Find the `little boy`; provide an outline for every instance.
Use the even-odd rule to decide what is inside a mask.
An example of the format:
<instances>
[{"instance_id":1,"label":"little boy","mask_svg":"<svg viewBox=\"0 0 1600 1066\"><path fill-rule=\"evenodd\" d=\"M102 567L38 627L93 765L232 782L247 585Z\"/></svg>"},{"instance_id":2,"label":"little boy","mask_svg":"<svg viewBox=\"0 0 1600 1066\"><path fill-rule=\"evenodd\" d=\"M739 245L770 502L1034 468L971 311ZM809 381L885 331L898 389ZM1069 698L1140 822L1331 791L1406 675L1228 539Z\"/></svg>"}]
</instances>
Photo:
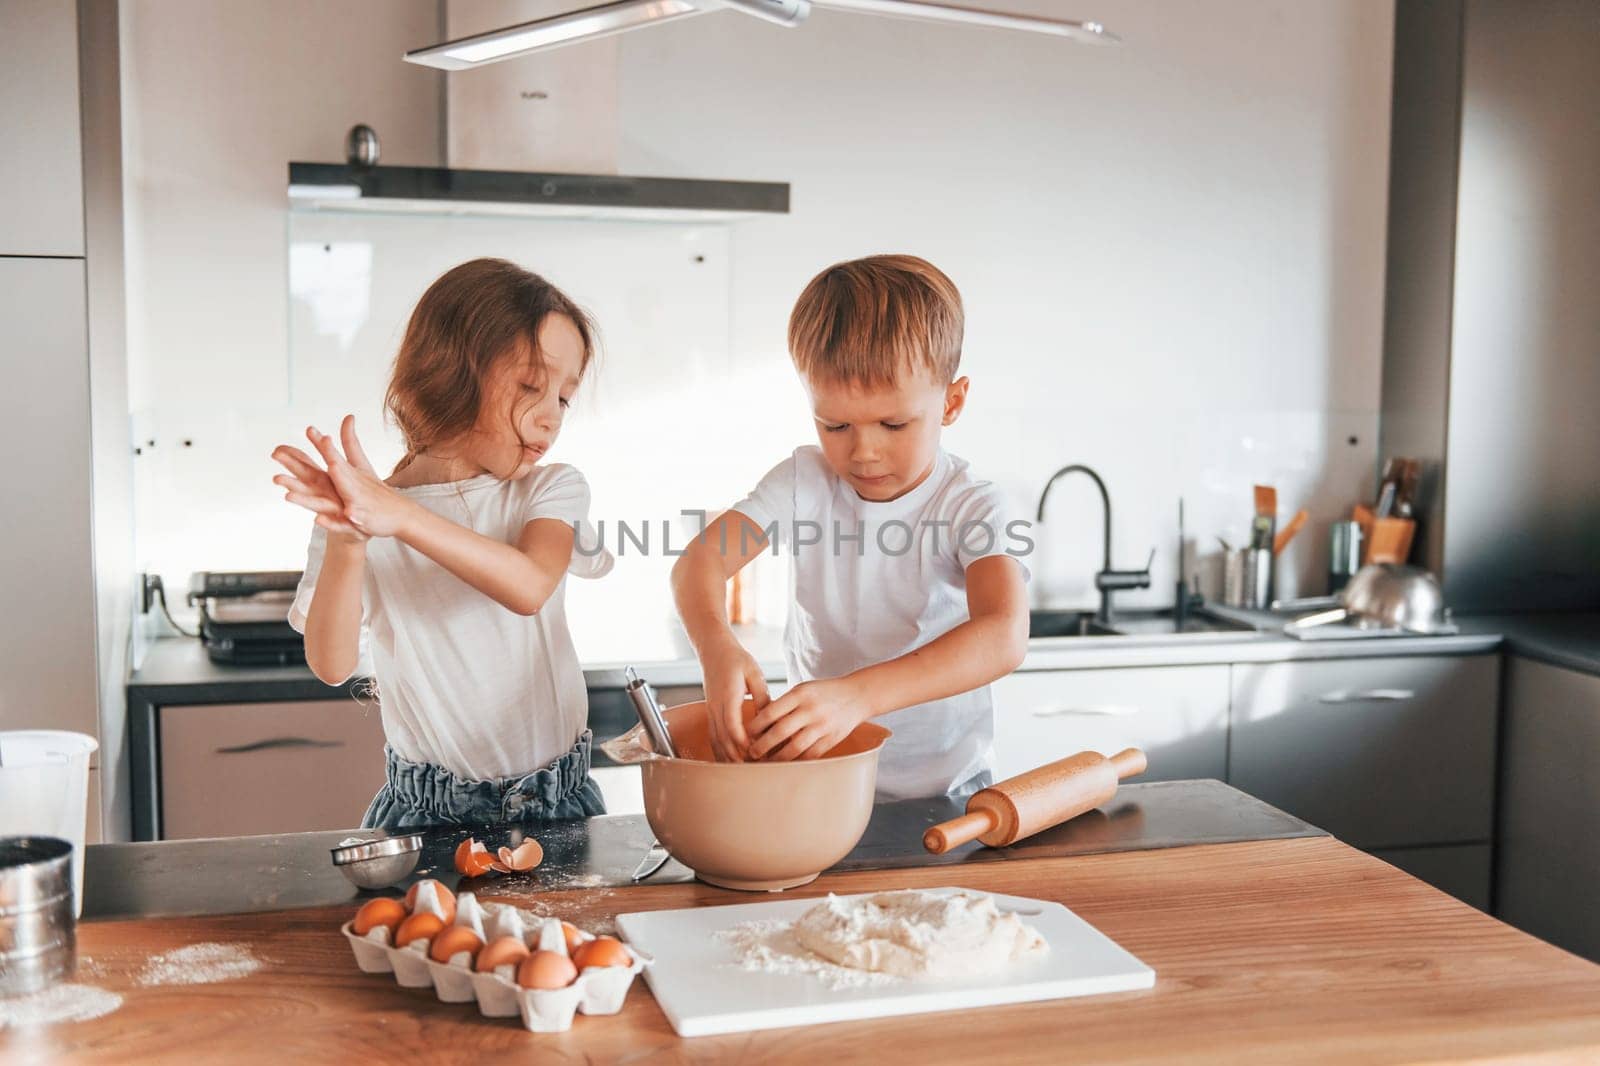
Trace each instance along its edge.
<instances>
[{"instance_id":1,"label":"little boy","mask_svg":"<svg viewBox=\"0 0 1600 1066\"><path fill-rule=\"evenodd\" d=\"M788 325L790 352L810 398L820 446L801 447L771 470L747 497L713 520L673 567L677 608L702 665L713 743L721 760L819 758L869 717L894 732L880 755L878 793L887 799L967 791L986 783L994 728L989 683L1015 669L1024 658L1028 632L1027 571L1017 557L1032 548L1023 523L1009 522L1002 493L940 447L941 429L955 422L965 404L970 379L957 376L965 322L959 293L949 278L922 258L891 254L837 264L816 276L801 294ZM784 647L792 689L770 701L759 666L733 635L725 611L726 580L768 547L794 556ZM752 695L755 716L745 724L745 693Z\"/></svg>"}]
</instances>

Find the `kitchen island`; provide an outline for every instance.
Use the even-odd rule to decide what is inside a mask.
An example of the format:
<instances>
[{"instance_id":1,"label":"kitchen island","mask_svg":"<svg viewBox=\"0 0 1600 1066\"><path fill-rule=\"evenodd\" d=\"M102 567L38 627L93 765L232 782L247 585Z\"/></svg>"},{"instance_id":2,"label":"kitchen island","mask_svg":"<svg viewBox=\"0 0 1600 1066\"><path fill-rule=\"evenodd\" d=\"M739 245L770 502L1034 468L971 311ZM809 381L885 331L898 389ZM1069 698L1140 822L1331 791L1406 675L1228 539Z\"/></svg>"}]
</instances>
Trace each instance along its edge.
<instances>
[{"instance_id":1,"label":"kitchen island","mask_svg":"<svg viewBox=\"0 0 1600 1066\"><path fill-rule=\"evenodd\" d=\"M118 1010L93 1020L0 1032L0 1057L6 1061L337 1060L344 1061L462 1061L496 1053L589 1061L869 1060L1039 1062L1088 1061L1452 1061L1480 1057L1592 1061L1600 1052L1600 968L1522 934L1270 807L1213 781L1126 786L1106 808L1002 852L968 848L940 863L917 853L914 827L939 811L900 805L877 810L869 835L848 861L788 897L951 885L1062 902L1157 971L1150 991L688 1040L677 1038L643 982L636 983L617 1017L579 1017L568 1033L536 1035L380 976L360 974L337 927L354 911L358 896L325 865L329 834L91 847L78 981L122 996ZM478 892L604 931L620 912L753 902L753 897L700 884L672 865L644 885L628 885L624 873L648 843L648 827L629 817L551 827L548 864L524 879L485 883ZM262 962L259 970L234 980L184 985L142 983L151 956L205 942L240 945ZM465 831L431 834L424 869ZM174 910L201 912L187 917L150 917ZM275 900L257 889L277 885Z\"/></svg>"}]
</instances>

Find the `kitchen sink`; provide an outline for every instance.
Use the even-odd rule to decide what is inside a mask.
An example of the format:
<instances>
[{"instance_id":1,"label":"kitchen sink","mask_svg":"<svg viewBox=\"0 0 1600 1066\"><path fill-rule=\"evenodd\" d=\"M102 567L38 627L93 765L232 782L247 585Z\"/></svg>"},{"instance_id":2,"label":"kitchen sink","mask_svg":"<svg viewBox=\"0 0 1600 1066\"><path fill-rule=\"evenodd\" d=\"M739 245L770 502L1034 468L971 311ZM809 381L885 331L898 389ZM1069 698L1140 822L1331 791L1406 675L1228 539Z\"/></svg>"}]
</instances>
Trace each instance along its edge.
<instances>
[{"instance_id":1,"label":"kitchen sink","mask_svg":"<svg viewBox=\"0 0 1600 1066\"><path fill-rule=\"evenodd\" d=\"M1091 610L1037 609L1030 611L1030 638L1085 637L1224 637L1255 633L1258 629L1250 623L1211 612L1202 607L1191 610L1179 628L1173 609L1117 611L1109 625L1101 622Z\"/></svg>"},{"instance_id":2,"label":"kitchen sink","mask_svg":"<svg viewBox=\"0 0 1600 1066\"><path fill-rule=\"evenodd\" d=\"M1106 626L1097 621L1093 611L1037 609L1030 611L1029 638L1060 637L1111 636L1119 635L1117 630Z\"/></svg>"}]
</instances>

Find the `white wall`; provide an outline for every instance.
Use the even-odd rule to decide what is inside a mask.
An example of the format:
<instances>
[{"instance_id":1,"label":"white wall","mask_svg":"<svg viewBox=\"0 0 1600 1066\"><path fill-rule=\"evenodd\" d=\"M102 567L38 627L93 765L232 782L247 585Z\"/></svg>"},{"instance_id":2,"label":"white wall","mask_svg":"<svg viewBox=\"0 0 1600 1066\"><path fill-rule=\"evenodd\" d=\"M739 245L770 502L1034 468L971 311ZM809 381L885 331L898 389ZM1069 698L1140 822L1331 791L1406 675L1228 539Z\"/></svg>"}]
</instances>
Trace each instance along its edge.
<instances>
[{"instance_id":1,"label":"white wall","mask_svg":"<svg viewBox=\"0 0 1600 1066\"><path fill-rule=\"evenodd\" d=\"M929 256L961 285L969 311L965 369L975 380L968 412L947 443L1031 507L1048 473L1072 460L1094 464L1107 477L1116 507L1116 564L1139 564L1156 547L1156 588L1125 602L1170 603L1177 497L1189 499L1189 534L1208 555L1214 533L1241 541L1254 480L1278 484L1284 519L1302 504L1313 511L1287 564L1319 589L1325 554L1323 525L1371 489L1378 403L1392 9L1369 1L1214 0L1202 6L1093 0L1080 10L1124 35L1123 48L1096 49L995 31L953 29L817 11L804 28L785 30L727 13L620 37L621 167L625 173L782 180L793 183L793 215L739 225L732 233L728 375L661 389L653 408L675 427L666 475L626 383L649 351L610 352L588 432L572 434L565 457L587 468L623 469L628 452L651 455L651 484L677 470L676 494L685 507L724 504L812 430L790 370L782 335L793 298L811 274L833 260L881 250ZM283 166L290 159L337 159L344 129L369 121L393 162L435 162L438 110L435 77L398 61L398 52L435 38L433 5L137 3L129 90L131 209L139 217L131 309L136 411L170 452L203 410L245 413L213 418L206 456L140 482L141 555L181 580L184 569L297 565L303 540L292 536L271 549L225 533L279 521L263 424L293 426L313 408L291 398ZM1062 483L1035 567L1040 600L1091 602L1089 575L1098 563L1098 509L1087 483ZM184 527L212 523L206 558L168 551ZM665 591L654 577L626 595L636 613L665 611ZM630 518L630 483L595 486ZM1051 0L1011 0L1013 10L1056 10ZM327 397L326 406L369 404L374 397Z\"/></svg>"},{"instance_id":2,"label":"white wall","mask_svg":"<svg viewBox=\"0 0 1600 1066\"><path fill-rule=\"evenodd\" d=\"M436 39L443 20L435 0L258 0L221 4L206 0L124 0L123 35L129 387L138 454L135 465L139 566L162 572L179 605L188 570L269 565L227 533L251 524L248 504L277 505L259 440L241 439L240 428L268 411L292 423L300 418L289 405L286 180L289 161L343 161L345 131L362 121L380 131L384 162L438 166L441 155L442 75L398 60L405 50ZM172 532L200 526L214 532L210 553L170 564ZM204 477L193 477L170 458L186 441L206 459ZM206 433L196 433L188 420L201 415ZM242 513L230 504L250 487Z\"/></svg>"},{"instance_id":3,"label":"white wall","mask_svg":"<svg viewBox=\"0 0 1600 1066\"><path fill-rule=\"evenodd\" d=\"M1120 48L1078 47L1040 38L817 11L793 32L725 14L622 37L623 171L792 181L794 219L741 227L736 238L733 349L745 367L781 364L788 308L811 273L834 259L888 250L918 252L944 267L962 288L968 310L965 369L974 379L969 410L947 443L1031 505L1051 472L1071 461L1089 462L1107 478L1115 507L1116 564L1134 566L1157 547L1155 589L1123 600L1171 603L1178 495L1187 497L1190 536L1209 554L1217 532L1243 542L1254 480L1278 485L1284 520L1300 505L1312 509L1313 526L1287 560L1319 592L1326 569L1325 525L1372 488L1379 387L1393 6L1369 1L1207 0L1206 4L1081 0L1071 14L1098 19L1127 40ZM1088 603L1099 558L1098 501L1084 478L1053 491L1034 594ZM1060 13L1059 0L1009 0L1015 12ZM766 469L768 453L745 458L747 479ZM755 403L739 421L752 429L769 416Z\"/></svg>"}]
</instances>

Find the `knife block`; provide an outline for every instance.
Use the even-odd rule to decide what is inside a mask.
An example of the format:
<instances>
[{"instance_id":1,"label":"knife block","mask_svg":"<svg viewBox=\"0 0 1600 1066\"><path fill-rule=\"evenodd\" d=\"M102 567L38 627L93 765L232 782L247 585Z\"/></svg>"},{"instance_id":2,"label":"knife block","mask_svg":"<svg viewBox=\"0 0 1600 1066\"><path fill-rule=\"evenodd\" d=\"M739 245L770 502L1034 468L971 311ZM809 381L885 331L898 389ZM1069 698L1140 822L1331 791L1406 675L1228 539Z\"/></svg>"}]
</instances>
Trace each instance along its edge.
<instances>
[{"instance_id":1,"label":"knife block","mask_svg":"<svg viewBox=\"0 0 1600 1066\"><path fill-rule=\"evenodd\" d=\"M1352 518L1362 530L1362 564L1375 563L1388 563L1403 564L1408 560L1417 525L1414 519L1390 517L1386 518L1377 518L1371 508L1365 505L1356 505L1352 511Z\"/></svg>"}]
</instances>

